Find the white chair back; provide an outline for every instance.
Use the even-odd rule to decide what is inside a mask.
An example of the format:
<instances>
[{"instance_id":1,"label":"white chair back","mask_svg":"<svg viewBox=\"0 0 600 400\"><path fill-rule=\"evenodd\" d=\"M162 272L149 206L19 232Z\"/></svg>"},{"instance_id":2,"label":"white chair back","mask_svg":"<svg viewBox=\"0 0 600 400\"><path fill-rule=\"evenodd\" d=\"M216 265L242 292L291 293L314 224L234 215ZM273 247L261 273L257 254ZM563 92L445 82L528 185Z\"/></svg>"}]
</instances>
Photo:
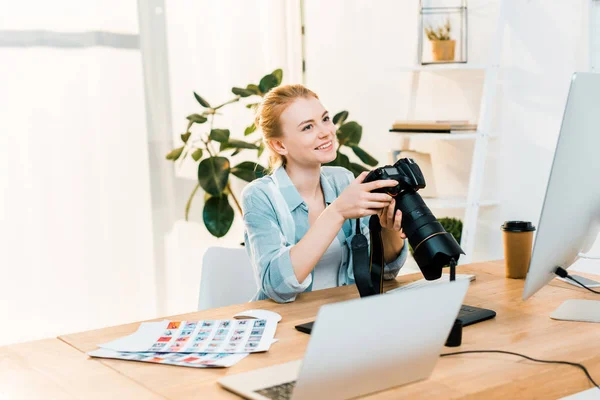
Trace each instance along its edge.
<instances>
[{"instance_id":1,"label":"white chair back","mask_svg":"<svg viewBox=\"0 0 600 400\"><path fill-rule=\"evenodd\" d=\"M244 248L209 247L203 258L199 293L198 310L203 310L247 302L251 300L258 290L250 260Z\"/></svg>"}]
</instances>

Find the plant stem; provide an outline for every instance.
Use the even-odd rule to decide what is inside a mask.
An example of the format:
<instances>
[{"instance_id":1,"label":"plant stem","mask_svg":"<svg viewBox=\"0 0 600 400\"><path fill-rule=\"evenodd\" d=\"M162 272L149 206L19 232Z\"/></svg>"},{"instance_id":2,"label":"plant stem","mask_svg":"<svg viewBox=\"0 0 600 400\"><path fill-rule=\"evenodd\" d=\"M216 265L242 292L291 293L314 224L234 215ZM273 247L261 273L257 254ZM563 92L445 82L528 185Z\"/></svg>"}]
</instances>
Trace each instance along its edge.
<instances>
[{"instance_id":1,"label":"plant stem","mask_svg":"<svg viewBox=\"0 0 600 400\"><path fill-rule=\"evenodd\" d=\"M227 184L227 187L233 199L238 210L241 216L242 214L243 216L243 212L241 207L237 199L232 190L229 181Z\"/></svg>"},{"instance_id":2,"label":"plant stem","mask_svg":"<svg viewBox=\"0 0 600 400\"><path fill-rule=\"evenodd\" d=\"M192 200L200 186L200 184L198 183L190 195L190 196L186 204L185 211L185 220L188 221L188 218Z\"/></svg>"},{"instance_id":3,"label":"plant stem","mask_svg":"<svg viewBox=\"0 0 600 400\"><path fill-rule=\"evenodd\" d=\"M228 101L214 108L214 110L217 110L228 104L230 104L239 101L241 97L242 96L238 95L233 99ZM211 120L211 124L212 126L212 122Z\"/></svg>"},{"instance_id":4,"label":"plant stem","mask_svg":"<svg viewBox=\"0 0 600 400\"><path fill-rule=\"evenodd\" d=\"M181 168L183 164L183 161L189 152L190 151L185 148L187 145L188 144L184 144L184 149L182 150L182 154L179 159L179 163L178 167Z\"/></svg>"}]
</instances>

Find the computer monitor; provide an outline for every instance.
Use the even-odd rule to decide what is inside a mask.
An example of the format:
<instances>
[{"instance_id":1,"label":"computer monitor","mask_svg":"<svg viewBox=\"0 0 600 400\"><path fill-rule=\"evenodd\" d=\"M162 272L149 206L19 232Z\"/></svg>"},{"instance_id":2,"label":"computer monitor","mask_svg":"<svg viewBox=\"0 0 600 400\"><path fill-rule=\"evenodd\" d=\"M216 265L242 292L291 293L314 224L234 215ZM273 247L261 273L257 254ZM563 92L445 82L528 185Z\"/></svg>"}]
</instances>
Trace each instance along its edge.
<instances>
[{"instance_id":1,"label":"computer monitor","mask_svg":"<svg viewBox=\"0 0 600 400\"><path fill-rule=\"evenodd\" d=\"M556 276L554 272L558 266L566 269L585 254L594 243L600 226L600 73L575 73L572 78L542 210L535 239L533 251L523 293L523 300L527 300Z\"/></svg>"}]
</instances>

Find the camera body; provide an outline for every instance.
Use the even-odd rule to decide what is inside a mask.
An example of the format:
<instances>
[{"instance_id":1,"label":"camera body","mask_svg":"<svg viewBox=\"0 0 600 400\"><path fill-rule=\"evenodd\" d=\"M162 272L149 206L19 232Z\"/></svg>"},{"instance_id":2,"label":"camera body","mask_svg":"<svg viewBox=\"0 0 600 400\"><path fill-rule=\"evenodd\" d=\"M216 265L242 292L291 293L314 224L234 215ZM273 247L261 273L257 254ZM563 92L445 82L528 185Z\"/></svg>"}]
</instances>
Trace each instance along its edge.
<instances>
[{"instance_id":1,"label":"camera body","mask_svg":"<svg viewBox=\"0 0 600 400\"><path fill-rule=\"evenodd\" d=\"M425 187L426 183L422 173L418 165L411 158L404 158L399 160L392 166L388 165L372 170L363 181L363 183L379 180L386 180L390 179L398 181L398 185L394 187L388 187L374 190L373 192L382 193L386 193L394 197L406 190L411 190L416 191Z\"/></svg>"},{"instance_id":2,"label":"camera body","mask_svg":"<svg viewBox=\"0 0 600 400\"><path fill-rule=\"evenodd\" d=\"M374 190L373 192L385 193L395 198L395 212L399 209L402 213L402 228L413 250L413 256L426 280L434 280L441 277L443 267L448 265L451 259L458 263L459 256L464 252L452 235L447 232L431 212L417 191L425 187L426 183L419 166L411 158L404 158L397 161L393 166L387 165L371 171L362 183L391 179L398 181L398 185Z\"/></svg>"}]
</instances>

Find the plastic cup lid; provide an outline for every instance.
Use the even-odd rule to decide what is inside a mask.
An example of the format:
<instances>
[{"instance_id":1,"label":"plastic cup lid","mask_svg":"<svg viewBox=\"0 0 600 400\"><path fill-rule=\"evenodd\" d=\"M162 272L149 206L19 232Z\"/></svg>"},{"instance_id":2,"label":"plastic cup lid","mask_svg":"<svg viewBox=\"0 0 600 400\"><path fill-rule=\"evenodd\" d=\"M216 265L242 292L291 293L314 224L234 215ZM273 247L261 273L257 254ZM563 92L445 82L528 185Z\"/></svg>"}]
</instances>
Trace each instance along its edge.
<instances>
[{"instance_id":1,"label":"plastic cup lid","mask_svg":"<svg viewBox=\"0 0 600 400\"><path fill-rule=\"evenodd\" d=\"M527 221L507 221L501 226L502 230L512 232L526 232L535 231L535 227L531 222Z\"/></svg>"}]
</instances>

